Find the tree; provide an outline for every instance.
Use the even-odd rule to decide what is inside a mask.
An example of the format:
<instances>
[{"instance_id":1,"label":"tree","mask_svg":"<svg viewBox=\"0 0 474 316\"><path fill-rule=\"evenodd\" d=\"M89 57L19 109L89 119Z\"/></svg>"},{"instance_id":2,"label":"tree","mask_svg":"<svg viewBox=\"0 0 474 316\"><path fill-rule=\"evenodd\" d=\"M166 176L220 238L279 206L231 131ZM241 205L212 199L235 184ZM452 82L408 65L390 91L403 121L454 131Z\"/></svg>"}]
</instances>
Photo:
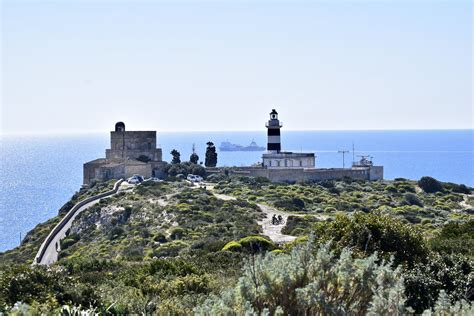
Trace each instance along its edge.
<instances>
[{"instance_id":1,"label":"tree","mask_svg":"<svg viewBox=\"0 0 474 316\"><path fill-rule=\"evenodd\" d=\"M193 143L192 152L192 153L190 157L190 162L194 164L198 164L199 158L199 157L195 152L195 146Z\"/></svg>"},{"instance_id":2,"label":"tree","mask_svg":"<svg viewBox=\"0 0 474 316\"><path fill-rule=\"evenodd\" d=\"M208 167L216 167L217 163L217 154L216 149L213 142L208 141L210 142L207 142L206 154L205 161L205 166Z\"/></svg>"},{"instance_id":3,"label":"tree","mask_svg":"<svg viewBox=\"0 0 474 316\"><path fill-rule=\"evenodd\" d=\"M172 157L172 162L170 163L174 164L178 164L181 163L180 157L180 153L175 149L174 148L171 152L171 154L173 158Z\"/></svg>"}]
</instances>

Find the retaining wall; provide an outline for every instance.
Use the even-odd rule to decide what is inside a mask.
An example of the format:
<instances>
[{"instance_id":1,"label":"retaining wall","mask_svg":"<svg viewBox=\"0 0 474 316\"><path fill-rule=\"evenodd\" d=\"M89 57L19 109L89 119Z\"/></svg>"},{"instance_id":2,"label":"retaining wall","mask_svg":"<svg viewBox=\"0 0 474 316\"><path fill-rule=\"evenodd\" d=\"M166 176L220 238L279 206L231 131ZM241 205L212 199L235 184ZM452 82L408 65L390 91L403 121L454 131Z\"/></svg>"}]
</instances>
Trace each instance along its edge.
<instances>
[{"instance_id":1,"label":"retaining wall","mask_svg":"<svg viewBox=\"0 0 474 316\"><path fill-rule=\"evenodd\" d=\"M46 251L49 247L51 242L55 237L75 214L79 208L90 202L109 196L116 193L124 179L121 179L115 183L113 189L109 191L87 198L75 204L61 220L53 229L42 244L36 256L33 264L39 264L41 261Z\"/></svg>"}]
</instances>

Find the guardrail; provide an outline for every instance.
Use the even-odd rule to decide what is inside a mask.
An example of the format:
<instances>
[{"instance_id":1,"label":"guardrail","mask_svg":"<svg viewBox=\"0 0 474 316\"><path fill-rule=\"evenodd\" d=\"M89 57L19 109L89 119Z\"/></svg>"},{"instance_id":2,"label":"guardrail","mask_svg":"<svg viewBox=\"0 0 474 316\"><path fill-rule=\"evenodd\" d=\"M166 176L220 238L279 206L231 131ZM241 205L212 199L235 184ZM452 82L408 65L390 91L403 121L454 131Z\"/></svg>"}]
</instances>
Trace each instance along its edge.
<instances>
[{"instance_id":1,"label":"guardrail","mask_svg":"<svg viewBox=\"0 0 474 316\"><path fill-rule=\"evenodd\" d=\"M115 183L113 189L109 191L87 198L75 204L67 213L61 220L53 229L49 234L44 242L42 243L33 263L34 264L39 264L43 258L44 255L50 244L54 238L62 229L66 224L74 215L77 211L80 208L86 204L99 199L115 194L118 190L121 184L125 180L121 179Z\"/></svg>"}]
</instances>

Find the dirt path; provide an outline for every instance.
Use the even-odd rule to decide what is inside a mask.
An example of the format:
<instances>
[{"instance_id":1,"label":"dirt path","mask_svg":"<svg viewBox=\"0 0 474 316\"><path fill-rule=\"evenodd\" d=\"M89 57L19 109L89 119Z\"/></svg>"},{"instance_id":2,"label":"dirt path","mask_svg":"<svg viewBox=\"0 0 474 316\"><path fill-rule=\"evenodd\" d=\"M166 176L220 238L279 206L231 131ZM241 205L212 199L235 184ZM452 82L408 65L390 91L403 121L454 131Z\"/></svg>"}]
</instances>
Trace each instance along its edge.
<instances>
[{"instance_id":1,"label":"dirt path","mask_svg":"<svg viewBox=\"0 0 474 316\"><path fill-rule=\"evenodd\" d=\"M257 205L265 215L265 218L257 222L262 228L263 234L269 237L273 242L278 243L286 243L297 238L294 236L286 235L281 232L287 221L289 214L275 209L269 206L261 204L257 204ZM206 189L210 191L217 198L223 200L236 200L236 198L232 196L221 194L215 193L213 185L206 184ZM283 218L283 223L275 226L272 222L273 215L279 216L279 215ZM200 187L195 185L195 189L196 188Z\"/></svg>"},{"instance_id":2,"label":"dirt path","mask_svg":"<svg viewBox=\"0 0 474 316\"><path fill-rule=\"evenodd\" d=\"M465 194L463 196L463 201L462 201L458 204L465 209L469 209L473 207L469 203L469 198L473 195Z\"/></svg>"},{"instance_id":3,"label":"dirt path","mask_svg":"<svg viewBox=\"0 0 474 316\"><path fill-rule=\"evenodd\" d=\"M297 238L294 236L286 235L282 233L282 229L286 225L289 214L279 211L269 206L261 204L256 204L262 211L266 216L266 217L257 223L262 227L263 234L269 237L273 242L278 243L284 243L289 242ZM272 220L273 215L279 216L279 215L283 218L283 223L278 225L273 225Z\"/></svg>"}]
</instances>

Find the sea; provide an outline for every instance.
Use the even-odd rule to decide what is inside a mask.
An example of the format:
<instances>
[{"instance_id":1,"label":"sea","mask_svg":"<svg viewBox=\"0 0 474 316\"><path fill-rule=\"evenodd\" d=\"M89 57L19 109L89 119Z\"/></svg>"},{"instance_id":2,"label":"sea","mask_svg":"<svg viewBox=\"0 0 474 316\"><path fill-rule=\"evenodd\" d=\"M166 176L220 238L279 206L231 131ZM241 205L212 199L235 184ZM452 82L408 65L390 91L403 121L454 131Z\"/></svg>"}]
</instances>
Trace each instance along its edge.
<instances>
[{"instance_id":1,"label":"sea","mask_svg":"<svg viewBox=\"0 0 474 316\"><path fill-rule=\"evenodd\" d=\"M41 136L0 136L0 252L16 247L28 231L57 214L58 210L82 185L83 163L98 158L105 156L105 149L110 147L109 133L100 134ZM383 165L385 178L392 179L399 177L417 180L421 177L428 175L440 180L474 186L474 130L416 130L390 131L378 130L376 131L285 131L282 135L282 148L286 151L316 153L316 167L327 168L339 168L343 166L343 154L338 151L348 151L344 156L344 163L347 167L361 155L371 155L375 165ZM194 144L197 155L203 160L207 141L213 141L218 148L221 142L226 141L246 146L253 140L262 146L266 145L266 131L254 132L194 132L158 133L158 144L163 150L163 160L171 161L170 151L175 148L180 152L182 161L188 160ZM222 152L218 150L218 166L244 166L259 163L262 152Z\"/></svg>"}]
</instances>

